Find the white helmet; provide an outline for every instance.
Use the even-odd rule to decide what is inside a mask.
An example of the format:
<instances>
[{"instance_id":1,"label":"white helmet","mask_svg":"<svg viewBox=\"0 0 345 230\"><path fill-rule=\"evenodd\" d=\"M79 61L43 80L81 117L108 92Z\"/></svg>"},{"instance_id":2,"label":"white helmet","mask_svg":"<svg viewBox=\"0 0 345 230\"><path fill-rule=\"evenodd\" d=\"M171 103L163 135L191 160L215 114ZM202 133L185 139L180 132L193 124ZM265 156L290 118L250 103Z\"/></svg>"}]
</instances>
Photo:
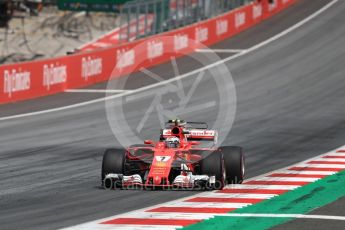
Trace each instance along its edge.
<instances>
[{"instance_id":1,"label":"white helmet","mask_svg":"<svg viewBox=\"0 0 345 230\"><path fill-rule=\"evenodd\" d=\"M170 148L178 148L180 145L180 140L179 138L174 136L175 137L170 137L166 138L165 142L167 147Z\"/></svg>"}]
</instances>

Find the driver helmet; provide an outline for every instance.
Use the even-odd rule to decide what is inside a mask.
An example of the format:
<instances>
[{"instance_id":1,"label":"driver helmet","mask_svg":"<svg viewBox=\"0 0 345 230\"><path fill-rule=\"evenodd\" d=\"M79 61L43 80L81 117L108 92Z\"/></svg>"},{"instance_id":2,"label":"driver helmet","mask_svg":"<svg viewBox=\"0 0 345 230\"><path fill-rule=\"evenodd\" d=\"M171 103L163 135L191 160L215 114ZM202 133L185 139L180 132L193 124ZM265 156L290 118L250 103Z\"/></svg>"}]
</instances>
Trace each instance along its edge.
<instances>
[{"instance_id":1,"label":"driver helmet","mask_svg":"<svg viewBox=\"0 0 345 230\"><path fill-rule=\"evenodd\" d=\"M177 137L169 137L167 138L166 138L165 142L167 147L170 148L178 148L180 145L180 139Z\"/></svg>"}]
</instances>

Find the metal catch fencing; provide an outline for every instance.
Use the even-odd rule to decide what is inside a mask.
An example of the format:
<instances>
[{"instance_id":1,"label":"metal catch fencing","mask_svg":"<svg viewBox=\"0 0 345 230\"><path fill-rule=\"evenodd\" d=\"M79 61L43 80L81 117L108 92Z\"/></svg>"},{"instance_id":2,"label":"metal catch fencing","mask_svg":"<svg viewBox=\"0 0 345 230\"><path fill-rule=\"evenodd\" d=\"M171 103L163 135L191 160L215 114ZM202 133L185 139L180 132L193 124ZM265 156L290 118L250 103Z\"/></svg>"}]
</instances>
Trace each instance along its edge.
<instances>
[{"instance_id":1,"label":"metal catch fencing","mask_svg":"<svg viewBox=\"0 0 345 230\"><path fill-rule=\"evenodd\" d=\"M134 0L123 5L120 10L120 42L126 42L171 30L213 17L247 4L256 0Z\"/></svg>"}]
</instances>

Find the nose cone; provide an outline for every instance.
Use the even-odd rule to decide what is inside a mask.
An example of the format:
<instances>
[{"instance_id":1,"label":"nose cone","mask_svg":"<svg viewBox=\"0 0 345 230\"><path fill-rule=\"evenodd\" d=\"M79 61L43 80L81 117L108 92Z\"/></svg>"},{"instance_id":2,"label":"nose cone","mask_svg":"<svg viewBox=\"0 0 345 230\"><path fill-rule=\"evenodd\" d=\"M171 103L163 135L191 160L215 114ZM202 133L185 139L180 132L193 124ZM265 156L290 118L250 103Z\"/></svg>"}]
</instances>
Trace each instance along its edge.
<instances>
[{"instance_id":1,"label":"nose cone","mask_svg":"<svg viewBox=\"0 0 345 230\"><path fill-rule=\"evenodd\" d=\"M159 176L155 176L153 182L155 185L160 185L161 183L161 178Z\"/></svg>"}]
</instances>

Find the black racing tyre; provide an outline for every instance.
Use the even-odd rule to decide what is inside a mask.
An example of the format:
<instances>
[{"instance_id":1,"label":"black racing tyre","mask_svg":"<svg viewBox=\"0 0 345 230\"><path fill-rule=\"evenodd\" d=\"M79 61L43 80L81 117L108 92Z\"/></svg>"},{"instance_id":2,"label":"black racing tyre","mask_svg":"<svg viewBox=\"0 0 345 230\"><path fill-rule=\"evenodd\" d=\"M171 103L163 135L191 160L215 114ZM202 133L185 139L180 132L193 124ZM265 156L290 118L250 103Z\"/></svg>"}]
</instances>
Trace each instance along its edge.
<instances>
[{"instance_id":1,"label":"black racing tyre","mask_svg":"<svg viewBox=\"0 0 345 230\"><path fill-rule=\"evenodd\" d=\"M221 190L225 185L226 176L226 172L224 164L223 154L219 151L215 151L210 154L204 159L200 162L200 170L202 175L204 175L215 176L216 180L215 186L209 187L210 189Z\"/></svg>"},{"instance_id":2,"label":"black racing tyre","mask_svg":"<svg viewBox=\"0 0 345 230\"><path fill-rule=\"evenodd\" d=\"M233 146L226 146L224 147L220 147L220 151L223 153L227 178L226 179L228 184L240 184L242 183L244 179L245 169L245 161L243 152L241 147Z\"/></svg>"},{"instance_id":3,"label":"black racing tyre","mask_svg":"<svg viewBox=\"0 0 345 230\"><path fill-rule=\"evenodd\" d=\"M103 156L102 167L102 174L101 172L102 184L106 175L111 173L124 174L125 153L125 150L121 149L107 149L104 154Z\"/></svg>"}]
</instances>

